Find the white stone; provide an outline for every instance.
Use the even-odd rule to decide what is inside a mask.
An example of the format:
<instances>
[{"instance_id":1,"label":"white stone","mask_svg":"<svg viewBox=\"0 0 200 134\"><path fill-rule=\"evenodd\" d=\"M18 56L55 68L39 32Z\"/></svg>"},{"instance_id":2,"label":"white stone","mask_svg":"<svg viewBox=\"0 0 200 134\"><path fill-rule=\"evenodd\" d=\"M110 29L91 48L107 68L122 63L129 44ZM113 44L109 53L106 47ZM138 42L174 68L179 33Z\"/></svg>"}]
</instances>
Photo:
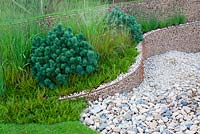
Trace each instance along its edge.
<instances>
[{"instance_id":1,"label":"white stone","mask_svg":"<svg viewBox=\"0 0 200 134\"><path fill-rule=\"evenodd\" d=\"M140 113L145 113L149 111L149 109L141 107L139 109Z\"/></svg>"},{"instance_id":2,"label":"white stone","mask_svg":"<svg viewBox=\"0 0 200 134\"><path fill-rule=\"evenodd\" d=\"M175 118L179 119L183 119L183 115L181 114L180 114Z\"/></svg>"},{"instance_id":3,"label":"white stone","mask_svg":"<svg viewBox=\"0 0 200 134\"><path fill-rule=\"evenodd\" d=\"M93 125L94 123L94 121L92 119L88 118L87 118L83 121L88 125Z\"/></svg>"},{"instance_id":4,"label":"white stone","mask_svg":"<svg viewBox=\"0 0 200 134\"><path fill-rule=\"evenodd\" d=\"M144 130L142 128L138 127L137 128L138 132L142 134Z\"/></svg>"},{"instance_id":5,"label":"white stone","mask_svg":"<svg viewBox=\"0 0 200 134\"><path fill-rule=\"evenodd\" d=\"M101 111L101 109L99 105L96 106L91 109L91 112L95 115Z\"/></svg>"},{"instance_id":6,"label":"white stone","mask_svg":"<svg viewBox=\"0 0 200 134\"><path fill-rule=\"evenodd\" d=\"M172 116L175 117L180 114L178 111L176 112L174 112Z\"/></svg>"},{"instance_id":7,"label":"white stone","mask_svg":"<svg viewBox=\"0 0 200 134\"><path fill-rule=\"evenodd\" d=\"M114 118L113 121L114 124L118 124L119 122L120 121L116 118Z\"/></svg>"},{"instance_id":8,"label":"white stone","mask_svg":"<svg viewBox=\"0 0 200 134\"><path fill-rule=\"evenodd\" d=\"M184 131L188 128L184 125L181 125L180 128L183 132Z\"/></svg>"},{"instance_id":9,"label":"white stone","mask_svg":"<svg viewBox=\"0 0 200 134\"><path fill-rule=\"evenodd\" d=\"M154 119L153 116L148 116L146 119L146 121L150 121Z\"/></svg>"},{"instance_id":10,"label":"white stone","mask_svg":"<svg viewBox=\"0 0 200 134\"><path fill-rule=\"evenodd\" d=\"M187 113L190 113L191 109L192 108L186 107L184 107L184 111Z\"/></svg>"},{"instance_id":11,"label":"white stone","mask_svg":"<svg viewBox=\"0 0 200 134\"><path fill-rule=\"evenodd\" d=\"M157 128L157 124L158 125L156 121L148 122L149 121L145 122L147 126L151 129L153 129L153 130Z\"/></svg>"},{"instance_id":12,"label":"white stone","mask_svg":"<svg viewBox=\"0 0 200 134\"><path fill-rule=\"evenodd\" d=\"M137 120L145 121L146 117L143 115L139 115L134 118Z\"/></svg>"},{"instance_id":13,"label":"white stone","mask_svg":"<svg viewBox=\"0 0 200 134\"><path fill-rule=\"evenodd\" d=\"M151 134L160 134L160 132L154 132Z\"/></svg>"},{"instance_id":14,"label":"white stone","mask_svg":"<svg viewBox=\"0 0 200 134\"><path fill-rule=\"evenodd\" d=\"M192 131L197 132L198 126L196 125L192 125L190 129Z\"/></svg>"},{"instance_id":15,"label":"white stone","mask_svg":"<svg viewBox=\"0 0 200 134\"><path fill-rule=\"evenodd\" d=\"M94 130L97 128L94 124L94 127L93 125L89 127Z\"/></svg>"},{"instance_id":16,"label":"white stone","mask_svg":"<svg viewBox=\"0 0 200 134\"><path fill-rule=\"evenodd\" d=\"M160 114L156 113L154 113L153 116L155 120L157 120L161 119L161 118Z\"/></svg>"},{"instance_id":17,"label":"white stone","mask_svg":"<svg viewBox=\"0 0 200 134\"><path fill-rule=\"evenodd\" d=\"M130 134L138 134L134 131L128 130L127 133Z\"/></svg>"},{"instance_id":18,"label":"white stone","mask_svg":"<svg viewBox=\"0 0 200 134\"><path fill-rule=\"evenodd\" d=\"M167 117L163 117L162 119L165 123L168 122L168 118Z\"/></svg>"},{"instance_id":19,"label":"white stone","mask_svg":"<svg viewBox=\"0 0 200 134\"><path fill-rule=\"evenodd\" d=\"M119 127L115 127L111 129L115 132L120 132L121 129Z\"/></svg>"},{"instance_id":20,"label":"white stone","mask_svg":"<svg viewBox=\"0 0 200 134\"><path fill-rule=\"evenodd\" d=\"M137 108L138 107L135 107L131 106L131 110L132 112L137 114L139 112Z\"/></svg>"}]
</instances>

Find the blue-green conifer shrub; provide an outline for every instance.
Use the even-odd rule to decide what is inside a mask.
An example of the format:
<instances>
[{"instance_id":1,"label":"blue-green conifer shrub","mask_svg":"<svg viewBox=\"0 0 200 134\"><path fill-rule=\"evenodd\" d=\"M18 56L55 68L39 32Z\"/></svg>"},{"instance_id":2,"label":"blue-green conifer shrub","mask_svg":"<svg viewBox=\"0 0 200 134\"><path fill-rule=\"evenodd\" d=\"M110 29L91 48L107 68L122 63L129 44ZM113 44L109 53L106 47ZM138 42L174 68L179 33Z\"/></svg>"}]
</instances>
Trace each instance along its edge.
<instances>
[{"instance_id":1,"label":"blue-green conifer shrub","mask_svg":"<svg viewBox=\"0 0 200 134\"><path fill-rule=\"evenodd\" d=\"M112 27L118 28L125 27L123 26L127 27L131 34L132 38L133 39L138 43L142 41L143 39L143 37L140 24L138 24L135 18L135 17L132 16L127 14L120 9L119 7L114 7L116 8L113 8L111 12L108 14L107 19L108 25Z\"/></svg>"},{"instance_id":2,"label":"blue-green conifer shrub","mask_svg":"<svg viewBox=\"0 0 200 134\"><path fill-rule=\"evenodd\" d=\"M44 39L38 36L35 37L32 41L31 63L32 71L32 75L34 76L41 86L47 87L51 89L55 88L55 87L64 85L68 83L69 76L72 74L76 74L81 75L88 74L92 72L97 68L98 63L98 54L94 51L92 47L86 40L86 39L83 34L74 35L72 31L73 30L69 28L65 30L60 23L59 25L50 31Z\"/></svg>"}]
</instances>

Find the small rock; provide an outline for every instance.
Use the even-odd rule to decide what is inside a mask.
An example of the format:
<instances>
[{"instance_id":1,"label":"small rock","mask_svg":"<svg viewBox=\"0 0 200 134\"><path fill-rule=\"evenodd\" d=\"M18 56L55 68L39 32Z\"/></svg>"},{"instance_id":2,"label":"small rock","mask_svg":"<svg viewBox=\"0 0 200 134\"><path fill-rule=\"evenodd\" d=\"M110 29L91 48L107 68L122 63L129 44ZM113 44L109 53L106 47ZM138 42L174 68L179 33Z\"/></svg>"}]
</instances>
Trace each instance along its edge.
<instances>
[{"instance_id":1,"label":"small rock","mask_svg":"<svg viewBox=\"0 0 200 134\"><path fill-rule=\"evenodd\" d=\"M154 113L153 116L155 120L157 120L161 119L161 117L158 113Z\"/></svg>"},{"instance_id":2,"label":"small rock","mask_svg":"<svg viewBox=\"0 0 200 134\"><path fill-rule=\"evenodd\" d=\"M136 101L136 104L145 104L146 103L144 99L140 99Z\"/></svg>"},{"instance_id":3,"label":"small rock","mask_svg":"<svg viewBox=\"0 0 200 134\"><path fill-rule=\"evenodd\" d=\"M139 133L143 133L144 131L142 128L138 127L137 128L137 129Z\"/></svg>"},{"instance_id":4,"label":"small rock","mask_svg":"<svg viewBox=\"0 0 200 134\"><path fill-rule=\"evenodd\" d=\"M175 112L172 114L173 118L174 118L181 113L177 112L179 111Z\"/></svg>"},{"instance_id":5,"label":"small rock","mask_svg":"<svg viewBox=\"0 0 200 134\"><path fill-rule=\"evenodd\" d=\"M99 102L102 102L103 100L100 96L99 98Z\"/></svg>"},{"instance_id":6,"label":"small rock","mask_svg":"<svg viewBox=\"0 0 200 134\"><path fill-rule=\"evenodd\" d=\"M196 125L192 125L190 128L191 131L195 131L196 132L198 128L198 126Z\"/></svg>"},{"instance_id":7,"label":"small rock","mask_svg":"<svg viewBox=\"0 0 200 134\"><path fill-rule=\"evenodd\" d=\"M161 114L165 113L169 111L169 108L166 106L162 106L160 112Z\"/></svg>"},{"instance_id":8,"label":"small rock","mask_svg":"<svg viewBox=\"0 0 200 134\"><path fill-rule=\"evenodd\" d=\"M91 113L93 113L95 115L101 111L100 106L96 105L98 106L93 107L93 109L91 109Z\"/></svg>"},{"instance_id":9,"label":"small rock","mask_svg":"<svg viewBox=\"0 0 200 134\"><path fill-rule=\"evenodd\" d=\"M182 106L187 106L189 104L185 101L181 101L181 106L184 107Z\"/></svg>"},{"instance_id":10,"label":"small rock","mask_svg":"<svg viewBox=\"0 0 200 134\"><path fill-rule=\"evenodd\" d=\"M107 126L107 123L104 122L100 124L99 129L100 131L104 130Z\"/></svg>"},{"instance_id":11,"label":"small rock","mask_svg":"<svg viewBox=\"0 0 200 134\"><path fill-rule=\"evenodd\" d=\"M180 114L175 118L179 119L183 119L183 115L181 114Z\"/></svg>"},{"instance_id":12,"label":"small rock","mask_svg":"<svg viewBox=\"0 0 200 134\"><path fill-rule=\"evenodd\" d=\"M195 107L199 107L199 103L196 101L194 101L193 104Z\"/></svg>"},{"instance_id":13,"label":"small rock","mask_svg":"<svg viewBox=\"0 0 200 134\"><path fill-rule=\"evenodd\" d=\"M126 132L129 134L137 134L137 132L129 130Z\"/></svg>"},{"instance_id":14,"label":"small rock","mask_svg":"<svg viewBox=\"0 0 200 134\"><path fill-rule=\"evenodd\" d=\"M125 119L127 120L131 120L132 119L132 115L131 112L127 112L124 116Z\"/></svg>"},{"instance_id":15,"label":"small rock","mask_svg":"<svg viewBox=\"0 0 200 134\"><path fill-rule=\"evenodd\" d=\"M168 122L168 118L167 117L163 117L162 119L165 123Z\"/></svg>"},{"instance_id":16,"label":"small rock","mask_svg":"<svg viewBox=\"0 0 200 134\"><path fill-rule=\"evenodd\" d=\"M121 129L119 127L115 127L111 129L115 132L120 132Z\"/></svg>"},{"instance_id":17,"label":"small rock","mask_svg":"<svg viewBox=\"0 0 200 134\"><path fill-rule=\"evenodd\" d=\"M193 131L187 130L184 132L187 134L195 134L197 132Z\"/></svg>"},{"instance_id":18,"label":"small rock","mask_svg":"<svg viewBox=\"0 0 200 134\"><path fill-rule=\"evenodd\" d=\"M163 130L162 134L172 134L170 131L165 129L166 130Z\"/></svg>"},{"instance_id":19,"label":"small rock","mask_svg":"<svg viewBox=\"0 0 200 134\"><path fill-rule=\"evenodd\" d=\"M156 121L151 121L153 122L146 122L146 123L150 128L154 130L156 127L157 129L157 125L158 125Z\"/></svg>"},{"instance_id":20,"label":"small rock","mask_svg":"<svg viewBox=\"0 0 200 134\"><path fill-rule=\"evenodd\" d=\"M178 125L174 122L172 122L168 124L167 127L168 129L172 130Z\"/></svg>"},{"instance_id":21,"label":"small rock","mask_svg":"<svg viewBox=\"0 0 200 134\"><path fill-rule=\"evenodd\" d=\"M157 84L153 82L149 82L149 86L151 87L155 87Z\"/></svg>"},{"instance_id":22,"label":"small rock","mask_svg":"<svg viewBox=\"0 0 200 134\"><path fill-rule=\"evenodd\" d=\"M182 99L182 96L178 95L179 96L176 96L177 101L178 100Z\"/></svg>"},{"instance_id":23,"label":"small rock","mask_svg":"<svg viewBox=\"0 0 200 134\"><path fill-rule=\"evenodd\" d=\"M168 111L164 113L161 115L164 117L170 118L172 115L171 111Z\"/></svg>"},{"instance_id":24,"label":"small rock","mask_svg":"<svg viewBox=\"0 0 200 134\"><path fill-rule=\"evenodd\" d=\"M149 109L141 107L139 108L138 108L140 112L141 113L145 113L149 111Z\"/></svg>"},{"instance_id":25,"label":"small rock","mask_svg":"<svg viewBox=\"0 0 200 134\"><path fill-rule=\"evenodd\" d=\"M137 114L139 112L137 108L138 107L133 107L131 106L130 108L133 113Z\"/></svg>"},{"instance_id":26,"label":"small rock","mask_svg":"<svg viewBox=\"0 0 200 134\"><path fill-rule=\"evenodd\" d=\"M146 121L150 121L154 119L153 116L148 116L146 119Z\"/></svg>"},{"instance_id":27,"label":"small rock","mask_svg":"<svg viewBox=\"0 0 200 134\"><path fill-rule=\"evenodd\" d=\"M184 125L181 125L180 128L183 132L184 131L188 128Z\"/></svg>"},{"instance_id":28,"label":"small rock","mask_svg":"<svg viewBox=\"0 0 200 134\"><path fill-rule=\"evenodd\" d=\"M197 117L198 121L200 121L200 115Z\"/></svg>"},{"instance_id":29,"label":"small rock","mask_svg":"<svg viewBox=\"0 0 200 134\"><path fill-rule=\"evenodd\" d=\"M146 117L143 115L138 115L137 117L136 115L136 120L137 120L140 121L138 120L145 121Z\"/></svg>"},{"instance_id":30,"label":"small rock","mask_svg":"<svg viewBox=\"0 0 200 134\"><path fill-rule=\"evenodd\" d=\"M129 122L125 121L121 121L123 122L119 125L121 128L126 128L126 129L130 126Z\"/></svg>"},{"instance_id":31,"label":"small rock","mask_svg":"<svg viewBox=\"0 0 200 134\"><path fill-rule=\"evenodd\" d=\"M91 129L95 130L97 127L94 125L90 126Z\"/></svg>"},{"instance_id":32,"label":"small rock","mask_svg":"<svg viewBox=\"0 0 200 134\"><path fill-rule=\"evenodd\" d=\"M118 124L119 122L120 121L116 118L114 118L113 121L114 124Z\"/></svg>"},{"instance_id":33,"label":"small rock","mask_svg":"<svg viewBox=\"0 0 200 134\"><path fill-rule=\"evenodd\" d=\"M105 129L100 132L103 134L108 134L108 131Z\"/></svg>"},{"instance_id":34,"label":"small rock","mask_svg":"<svg viewBox=\"0 0 200 134\"><path fill-rule=\"evenodd\" d=\"M161 134L158 132L154 132L151 134Z\"/></svg>"},{"instance_id":35,"label":"small rock","mask_svg":"<svg viewBox=\"0 0 200 134\"><path fill-rule=\"evenodd\" d=\"M94 122L91 118L87 118L84 120L87 125L93 125L94 123Z\"/></svg>"},{"instance_id":36,"label":"small rock","mask_svg":"<svg viewBox=\"0 0 200 134\"><path fill-rule=\"evenodd\" d=\"M107 119L108 118L107 115L108 114L102 113L100 116L101 119Z\"/></svg>"}]
</instances>

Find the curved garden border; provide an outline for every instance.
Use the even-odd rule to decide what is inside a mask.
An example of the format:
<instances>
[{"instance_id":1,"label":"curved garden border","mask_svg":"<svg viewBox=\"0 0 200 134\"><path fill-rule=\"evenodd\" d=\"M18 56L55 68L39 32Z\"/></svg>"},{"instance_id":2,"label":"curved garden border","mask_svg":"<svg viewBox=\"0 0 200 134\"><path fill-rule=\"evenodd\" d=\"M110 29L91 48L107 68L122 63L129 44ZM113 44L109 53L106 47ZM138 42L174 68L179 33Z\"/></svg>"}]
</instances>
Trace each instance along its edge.
<instances>
[{"instance_id":1,"label":"curved garden border","mask_svg":"<svg viewBox=\"0 0 200 134\"><path fill-rule=\"evenodd\" d=\"M144 41L142 42L138 45L138 49L140 53L137 57L136 62L129 68L128 73L119 75L117 79L108 83L101 85L97 88L89 92L84 92L77 94L75 94L68 96L58 98L61 100L69 99L73 99L77 98L84 97L89 100L95 100L99 98L99 97L104 98L105 98L110 95L114 95L116 93L120 93L124 91L131 91L134 87L138 87L143 80L144 78L144 60L154 55L161 54L171 50L175 50L187 52L200 52L200 21L196 21L196 22L189 23L177 26L174 26L166 28L155 30L144 34Z\"/></svg>"}]
</instances>

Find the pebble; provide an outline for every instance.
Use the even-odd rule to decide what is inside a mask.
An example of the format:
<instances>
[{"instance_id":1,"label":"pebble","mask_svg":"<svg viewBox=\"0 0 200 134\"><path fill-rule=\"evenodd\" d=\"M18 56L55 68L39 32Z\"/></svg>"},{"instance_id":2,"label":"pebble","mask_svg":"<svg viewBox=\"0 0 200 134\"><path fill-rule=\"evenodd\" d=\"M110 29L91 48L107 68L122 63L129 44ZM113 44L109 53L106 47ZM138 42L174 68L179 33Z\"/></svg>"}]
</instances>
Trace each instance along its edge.
<instances>
[{"instance_id":1,"label":"pebble","mask_svg":"<svg viewBox=\"0 0 200 134\"><path fill-rule=\"evenodd\" d=\"M92 119L88 118L87 118L84 120L87 125L93 125L94 123L94 121Z\"/></svg>"},{"instance_id":2,"label":"pebble","mask_svg":"<svg viewBox=\"0 0 200 134\"><path fill-rule=\"evenodd\" d=\"M111 129L115 132L120 132L120 128L119 127L115 127Z\"/></svg>"},{"instance_id":3,"label":"pebble","mask_svg":"<svg viewBox=\"0 0 200 134\"><path fill-rule=\"evenodd\" d=\"M127 112L124 116L125 119L127 120L131 120L132 118L131 112Z\"/></svg>"},{"instance_id":4,"label":"pebble","mask_svg":"<svg viewBox=\"0 0 200 134\"><path fill-rule=\"evenodd\" d=\"M196 125L192 125L190 128L191 131L195 131L196 132L198 128L198 126Z\"/></svg>"},{"instance_id":5,"label":"pebble","mask_svg":"<svg viewBox=\"0 0 200 134\"><path fill-rule=\"evenodd\" d=\"M168 118L166 117L162 118L162 119L165 123L168 122Z\"/></svg>"},{"instance_id":6,"label":"pebble","mask_svg":"<svg viewBox=\"0 0 200 134\"><path fill-rule=\"evenodd\" d=\"M146 117L143 115L139 115L135 117L138 121L145 121Z\"/></svg>"},{"instance_id":7,"label":"pebble","mask_svg":"<svg viewBox=\"0 0 200 134\"><path fill-rule=\"evenodd\" d=\"M96 105L98 106L95 106L92 110L91 108L91 113L93 113L95 115L101 111L100 106Z\"/></svg>"},{"instance_id":8,"label":"pebble","mask_svg":"<svg viewBox=\"0 0 200 134\"><path fill-rule=\"evenodd\" d=\"M101 125L100 123L99 129L100 131L104 130L107 126L107 123L102 123ZM97 126L97 128L98 128L98 127Z\"/></svg>"},{"instance_id":9,"label":"pebble","mask_svg":"<svg viewBox=\"0 0 200 134\"><path fill-rule=\"evenodd\" d=\"M200 101L200 70L196 68L200 66L200 53L187 53L175 51L170 51L164 54L151 57L146 60L144 65L145 67L145 78L138 88L134 88L131 92L124 92L120 94L118 93L105 99L99 98L97 101L89 102L89 107L81 115L80 121L103 134L118 134L122 133L135 134L139 133L152 134L170 134L174 133L181 134L183 133L190 134L200 133L200 107L199 109Z\"/></svg>"}]
</instances>

